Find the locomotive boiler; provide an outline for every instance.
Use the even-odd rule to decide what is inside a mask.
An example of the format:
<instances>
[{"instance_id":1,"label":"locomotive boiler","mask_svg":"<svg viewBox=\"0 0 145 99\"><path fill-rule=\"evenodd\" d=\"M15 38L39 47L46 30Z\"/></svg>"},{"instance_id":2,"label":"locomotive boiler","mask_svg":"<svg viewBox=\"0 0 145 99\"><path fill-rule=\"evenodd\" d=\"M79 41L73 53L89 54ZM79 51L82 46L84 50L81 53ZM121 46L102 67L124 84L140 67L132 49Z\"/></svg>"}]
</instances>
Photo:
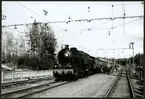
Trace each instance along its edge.
<instances>
[{"instance_id":1,"label":"locomotive boiler","mask_svg":"<svg viewBox=\"0 0 145 99\"><path fill-rule=\"evenodd\" d=\"M76 80L79 78L87 76L91 74L95 73L96 67L95 61L94 60L95 58L86 53L82 51L77 50L77 48L73 47L69 49L68 45L66 45L65 48L64 48L58 52L57 59L58 57L58 65L55 65L53 69L53 74L55 78L63 80L63 79Z\"/></svg>"}]
</instances>

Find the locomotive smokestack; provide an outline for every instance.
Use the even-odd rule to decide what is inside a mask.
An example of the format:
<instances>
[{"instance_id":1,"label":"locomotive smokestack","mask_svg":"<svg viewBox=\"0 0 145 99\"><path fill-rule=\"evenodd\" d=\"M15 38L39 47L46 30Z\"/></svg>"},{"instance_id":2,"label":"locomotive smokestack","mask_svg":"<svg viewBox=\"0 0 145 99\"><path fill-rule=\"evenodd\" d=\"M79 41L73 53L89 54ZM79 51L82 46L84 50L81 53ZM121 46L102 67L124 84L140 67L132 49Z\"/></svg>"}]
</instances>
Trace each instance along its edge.
<instances>
[{"instance_id":1,"label":"locomotive smokestack","mask_svg":"<svg viewBox=\"0 0 145 99\"><path fill-rule=\"evenodd\" d=\"M65 49L69 49L69 45L65 45Z\"/></svg>"}]
</instances>

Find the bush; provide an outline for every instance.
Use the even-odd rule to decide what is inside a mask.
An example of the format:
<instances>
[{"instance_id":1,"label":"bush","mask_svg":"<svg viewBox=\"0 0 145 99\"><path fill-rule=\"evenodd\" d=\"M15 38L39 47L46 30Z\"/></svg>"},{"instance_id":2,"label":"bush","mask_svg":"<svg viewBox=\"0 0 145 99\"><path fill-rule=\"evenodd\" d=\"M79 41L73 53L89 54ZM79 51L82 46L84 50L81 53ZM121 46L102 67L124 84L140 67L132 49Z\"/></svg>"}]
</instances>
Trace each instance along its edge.
<instances>
[{"instance_id":1,"label":"bush","mask_svg":"<svg viewBox=\"0 0 145 99\"><path fill-rule=\"evenodd\" d=\"M22 68L25 69L23 68L36 69L38 66L38 61L36 57L34 57L34 56L29 58L28 55L23 55L25 56L20 56L17 61L18 68Z\"/></svg>"},{"instance_id":2,"label":"bush","mask_svg":"<svg viewBox=\"0 0 145 99\"><path fill-rule=\"evenodd\" d=\"M19 57L17 62L18 68L25 69L30 69L37 70L35 69L44 70L52 69L54 64L56 63L56 61L53 57L49 57L45 59L44 58L41 60L41 64L38 57L34 56L32 56L28 58L28 55L23 55L25 56L21 56Z\"/></svg>"},{"instance_id":3,"label":"bush","mask_svg":"<svg viewBox=\"0 0 145 99\"><path fill-rule=\"evenodd\" d=\"M47 59L43 59L41 63L41 69L52 69L54 64L56 63L54 58L52 57L48 57Z\"/></svg>"}]
</instances>

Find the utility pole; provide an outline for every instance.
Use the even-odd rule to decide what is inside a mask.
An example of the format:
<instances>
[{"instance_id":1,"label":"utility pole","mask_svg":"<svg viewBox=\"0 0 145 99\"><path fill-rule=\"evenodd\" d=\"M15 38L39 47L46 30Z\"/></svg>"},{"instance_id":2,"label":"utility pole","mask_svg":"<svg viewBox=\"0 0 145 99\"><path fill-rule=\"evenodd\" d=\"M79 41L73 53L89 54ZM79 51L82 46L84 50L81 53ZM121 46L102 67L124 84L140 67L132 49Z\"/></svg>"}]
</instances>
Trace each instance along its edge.
<instances>
[{"instance_id":1,"label":"utility pole","mask_svg":"<svg viewBox=\"0 0 145 99\"><path fill-rule=\"evenodd\" d=\"M132 48L133 56L133 61L132 65L136 65L134 63L134 42L130 42L129 47L131 50Z\"/></svg>"},{"instance_id":2,"label":"utility pole","mask_svg":"<svg viewBox=\"0 0 145 99\"><path fill-rule=\"evenodd\" d=\"M47 26L46 21L46 17L48 13L48 11L44 10L43 9L44 15L44 30L46 33L46 24Z\"/></svg>"},{"instance_id":3,"label":"utility pole","mask_svg":"<svg viewBox=\"0 0 145 99\"><path fill-rule=\"evenodd\" d=\"M114 59L114 68L115 66L115 57Z\"/></svg>"},{"instance_id":4,"label":"utility pole","mask_svg":"<svg viewBox=\"0 0 145 99\"><path fill-rule=\"evenodd\" d=\"M40 42L38 50L39 56L39 62L41 65L40 61L41 63L41 55L40 57L41 49L41 35L40 33L39 37L40 35L39 40L40 41L39 44ZM36 22L36 18L32 17L30 18L34 19L34 23L36 26L38 24L35 24ZM35 51L34 56L37 52L37 49L36 52ZM31 45L30 43L30 47L31 49Z\"/></svg>"},{"instance_id":5,"label":"utility pole","mask_svg":"<svg viewBox=\"0 0 145 99\"><path fill-rule=\"evenodd\" d=\"M6 42L5 42L6 40L4 40L4 56L6 60ZM2 21L6 20L7 16L6 15L2 15ZM2 42L2 31L0 37L1 42ZM0 48L1 48L1 45L0 45ZM1 59L1 56L0 56L0 59ZM2 43L1 43L2 44Z\"/></svg>"},{"instance_id":6,"label":"utility pole","mask_svg":"<svg viewBox=\"0 0 145 99\"><path fill-rule=\"evenodd\" d=\"M129 66L131 66L131 59L129 59L128 62ZM130 56L131 58L131 55Z\"/></svg>"},{"instance_id":7,"label":"utility pole","mask_svg":"<svg viewBox=\"0 0 145 99\"><path fill-rule=\"evenodd\" d=\"M114 73L115 65L115 57L114 55L113 65L113 69L112 69ZM114 49L113 50L113 54L115 54Z\"/></svg>"},{"instance_id":8,"label":"utility pole","mask_svg":"<svg viewBox=\"0 0 145 99\"><path fill-rule=\"evenodd\" d=\"M30 44L30 51L28 52L28 60L30 55L30 53L33 54L31 53L32 51L31 51L31 48L32 47L31 44L32 44L32 42L31 39L30 39L30 43L29 44ZM33 17L31 16L32 19L34 19L34 22L33 25L35 25L36 26L37 24L35 24L36 23L36 18ZM30 38L34 34L30 32ZM35 56L36 52L33 53ZM31 51L31 52L30 51Z\"/></svg>"},{"instance_id":9,"label":"utility pole","mask_svg":"<svg viewBox=\"0 0 145 99\"><path fill-rule=\"evenodd\" d=\"M18 50L17 45L18 45L18 41L16 41L16 59L15 70L17 67L17 60L18 60L17 56L18 54L17 55Z\"/></svg>"}]
</instances>

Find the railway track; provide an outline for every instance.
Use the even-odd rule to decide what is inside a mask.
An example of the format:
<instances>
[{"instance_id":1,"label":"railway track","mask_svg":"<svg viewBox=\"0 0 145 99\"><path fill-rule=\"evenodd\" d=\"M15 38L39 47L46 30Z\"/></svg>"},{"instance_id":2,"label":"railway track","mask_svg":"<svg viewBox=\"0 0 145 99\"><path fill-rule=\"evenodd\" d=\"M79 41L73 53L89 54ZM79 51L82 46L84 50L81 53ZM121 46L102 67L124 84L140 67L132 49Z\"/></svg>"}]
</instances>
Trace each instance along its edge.
<instances>
[{"instance_id":1,"label":"railway track","mask_svg":"<svg viewBox=\"0 0 145 99\"><path fill-rule=\"evenodd\" d=\"M135 96L133 86L131 82L130 78L127 72L126 71L125 67L123 67L123 68L118 75L114 81L107 87L106 86L106 91L103 93L101 97L105 97L103 98L110 97L122 97L127 98L125 97L134 98ZM1 97L4 98L26 98L30 97L34 95L36 95L50 89L66 84L70 82L71 81L63 81L65 82L57 81L58 82L54 81L52 82L46 83L48 82L46 82L42 84L27 88L16 90L16 91L1 93ZM111 84L111 88L110 86Z\"/></svg>"},{"instance_id":2,"label":"railway track","mask_svg":"<svg viewBox=\"0 0 145 99\"><path fill-rule=\"evenodd\" d=\"M23 80L11 82L6 83L2 83L1 86L2 89L9 88L13 86L19 86L31 83L41 82L42 81L54 79L53 77L49 77L45 78L33 79L31 79Z\"/></svg>"},{"instance_id":3,"label":"railway track","mask_svg":"<svg viewBox=\"0 0 145 99\"><path fill-rule=\"evenodd\" d=\"M111 86L107 91L103 97L105 98L108 97L115 97L130 98L135 98L135 95L133 86L130 78L128 73L127 72L126 68L124 67L121 72L115 80Z\"/></svg>"},{"instance_id":4,"label":"railway track","mask_svg":"<svg viewBox=\"0 0 145 99\"><path fill-rule=\"evenodd\" d=\"M1 97L4 98L23 98L30 97L32 95L40 93L46 90L47 90L63 85L69 83L68 81L63 81L65 82L60 81L56 82L55 80L54 82L46 83L35 86L30 87L28 88L20 89L15 91L9 92L1 93Z\"/></svg>"}]
</instances>

